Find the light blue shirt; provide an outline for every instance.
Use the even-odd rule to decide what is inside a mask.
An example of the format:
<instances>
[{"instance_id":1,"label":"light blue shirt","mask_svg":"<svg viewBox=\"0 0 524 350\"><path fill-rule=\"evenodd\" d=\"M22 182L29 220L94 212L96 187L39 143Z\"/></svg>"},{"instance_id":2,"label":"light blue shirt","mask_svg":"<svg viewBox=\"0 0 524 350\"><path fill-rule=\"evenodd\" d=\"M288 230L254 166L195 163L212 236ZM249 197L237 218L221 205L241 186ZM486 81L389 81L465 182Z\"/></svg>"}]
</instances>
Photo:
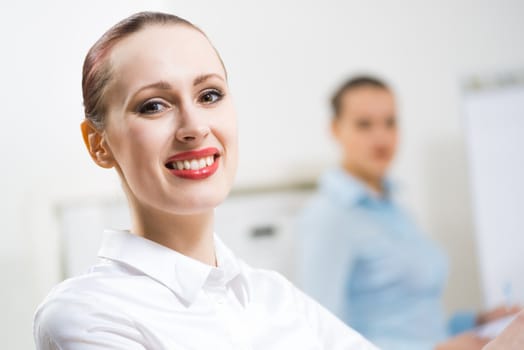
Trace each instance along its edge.
<instances>
[{"instance_id":1,"label":"light blue shirt","mask_svg":"<svg viewBox=\"0 0 524 350\"><path fill-rule=\"evenodd\" d=\"M406 212L393 201L391 183L384 181L385 195L377 196L362 183L341 169L335 169L328 172L321 178L318 191L299 216L297 233L299 237L299 279L303 289L352 327L384 350L420 350L433 349L436 343L452 334L472 328L476 317L471 313L457 314L447 325L443 311L442 294L447 278L447 258L440 248L417 227Z\"/></svg>"}]
</instances>

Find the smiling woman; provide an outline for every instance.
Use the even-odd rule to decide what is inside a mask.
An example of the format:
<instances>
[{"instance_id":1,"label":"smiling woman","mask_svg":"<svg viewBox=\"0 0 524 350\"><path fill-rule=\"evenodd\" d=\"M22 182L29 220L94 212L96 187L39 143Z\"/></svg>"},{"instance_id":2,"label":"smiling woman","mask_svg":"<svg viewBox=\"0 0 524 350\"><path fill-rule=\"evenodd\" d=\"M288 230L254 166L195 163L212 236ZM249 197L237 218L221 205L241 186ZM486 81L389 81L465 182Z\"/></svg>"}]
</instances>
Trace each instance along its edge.
<instances>
[{"instance_id":1,"label":"smiling woman","mask_svg":"<svg viewBox=\"0 0 524 350\"><path fill-rule=\"evenodd\" d=\"M218 54L203 32L187 21L173 15L158 13L138 13L122 21L105 33L90 50L84 63L83 90L86 117L81 126L84 141L94 162L103 168L115 168L120 177L132 215L132 228L128 231L106 231L99 254L100 262L83 275L64 281L52 290L37 310L34 322L34 335L37 349L319 349L374 349L376 348L275 272L253 269L235 256L213 232L214 208L222 202L230 191L237 167L237 138L236 115L229 90L225 68Z\"/></svg>"}]
</instances>

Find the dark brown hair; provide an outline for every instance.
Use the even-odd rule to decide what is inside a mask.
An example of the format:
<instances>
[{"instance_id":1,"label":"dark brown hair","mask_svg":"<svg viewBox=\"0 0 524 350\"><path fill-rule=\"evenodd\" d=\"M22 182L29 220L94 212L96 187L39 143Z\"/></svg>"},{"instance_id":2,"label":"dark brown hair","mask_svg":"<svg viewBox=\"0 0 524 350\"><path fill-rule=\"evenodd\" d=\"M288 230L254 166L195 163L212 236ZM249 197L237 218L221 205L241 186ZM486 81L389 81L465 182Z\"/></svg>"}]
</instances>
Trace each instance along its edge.
<instances>
[{"instance_id":1,"label":"dark brown hair","mask_svg":"<svg viewBox=\"0 0 524 350\"><path fill-rule=\"evenodd\" d=\"M363 87L370 87L382 89L386 90L391 91L389 85L382 80L378 78L371 76L364 75L360 75L349 79L339 86L340 87L336 90L331 99L331 105L333 114L333 118L338 118L340 114L341 110L341 101L343 96L348 92L355 89Z\"/></svg>"},{"instance_id":2,"label":"dark brown hair","mask_svg":"<svg viewBox=\"0 0 524 350\"><path fill-rule=\"evenodd\" d=\"M101 36L91 48L86 55L83 66L82 84L82 88L85 118L91 121L97 129L103 129L105 124L105 104L104 97L108 84L111 79L111 68L108 58L110 52L116 43L132 34L137 32L149 25L179 24L188 26L199 31L205 35L199 28L183 18L170 14L155 12L139 12L124 19L112 27Z\"/></svg>"}]
</instances>

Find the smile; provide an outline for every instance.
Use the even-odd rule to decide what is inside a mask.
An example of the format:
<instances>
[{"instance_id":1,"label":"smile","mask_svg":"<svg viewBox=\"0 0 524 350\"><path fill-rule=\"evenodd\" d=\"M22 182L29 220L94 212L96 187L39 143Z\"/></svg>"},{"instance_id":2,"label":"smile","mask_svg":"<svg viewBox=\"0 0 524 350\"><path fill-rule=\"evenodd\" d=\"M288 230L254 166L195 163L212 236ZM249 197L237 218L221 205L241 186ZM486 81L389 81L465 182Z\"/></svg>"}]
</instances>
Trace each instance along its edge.
<instances>
[{"instance_id":1,"label":"smile","mask_svg":"<svg viewBox=\"0 0 524 350\"><path fill-rule=\"evenodd\" d=\"M166 166L167 168L175 170L198 170L212 165L215 161L213 156L210 156L198 159L184 160L177 161L167 163Z\"/></svg>"},{"instance_id":2,"label":"smile","mask_svg":"<svg viewBox=\"0 0 524 350\"><path fill-rule=\"evenodd\" d=\"M165 164L165 166L171 174L181 178L197 180L206 178L214 174L218 168L218 159L220 155L218 149L212 147L199 150L179 153L169 158Z\"/></svg>"}]
</instances>

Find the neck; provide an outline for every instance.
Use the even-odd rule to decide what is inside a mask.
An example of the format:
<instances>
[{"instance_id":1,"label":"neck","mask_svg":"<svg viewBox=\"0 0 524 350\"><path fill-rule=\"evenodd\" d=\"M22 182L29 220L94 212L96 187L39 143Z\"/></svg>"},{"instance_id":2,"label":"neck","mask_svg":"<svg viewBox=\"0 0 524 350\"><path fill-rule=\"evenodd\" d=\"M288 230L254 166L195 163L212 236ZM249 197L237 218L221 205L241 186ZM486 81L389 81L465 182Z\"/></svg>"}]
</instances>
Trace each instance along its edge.
<instances>
[{"instance_id":1,"label":"neck","mask_svg":"<svg viewBox=\"0 0 524 350\"><path fill-rule=\"evenodd\" d=\"M153 208L140 206L134 203L131 206L133 222L132 228L134 233L148 239L174 250L180 253L209 265L216 266L216 261L213 234L214 212L213 210L203 213L188 215L175 215Z\"/></svg>"},{"instance_id":2,"label":"neck","mask_svg":"<svg viewBox=\"0 0 524 350\"><path fill-rule=\"evenodd\" d=\"M373 176L366 172L362 169L350 163L344 162L342 166L346 171L363 182L367 187L379 196L383 196L385 191L383 184L382 177Z\"/></svg>"}]
</instances>

